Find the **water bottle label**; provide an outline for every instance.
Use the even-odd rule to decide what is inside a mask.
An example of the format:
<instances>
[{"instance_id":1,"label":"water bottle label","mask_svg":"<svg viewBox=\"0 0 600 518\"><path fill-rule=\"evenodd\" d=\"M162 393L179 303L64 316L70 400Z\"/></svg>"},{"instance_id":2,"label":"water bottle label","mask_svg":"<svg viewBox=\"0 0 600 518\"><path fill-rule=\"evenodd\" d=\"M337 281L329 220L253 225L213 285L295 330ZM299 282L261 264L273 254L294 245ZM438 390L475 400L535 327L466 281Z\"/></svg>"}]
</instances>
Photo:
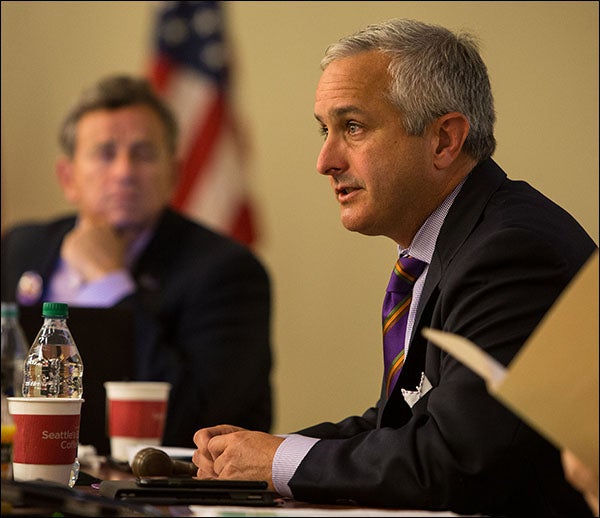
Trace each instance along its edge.
<instances>
[{"instance_id":1,"label":"water bottle label","mask_svg":"<svg viewBox=\"0 0 600 518\"><path fill-rule=\"evenodd\" d=\"M14 439L13 454L14 463L33 464L70 464L74 462L77 451L79 435L80 415L18 415L13 415L17 431Z\"/></svg>"}]
</instances>

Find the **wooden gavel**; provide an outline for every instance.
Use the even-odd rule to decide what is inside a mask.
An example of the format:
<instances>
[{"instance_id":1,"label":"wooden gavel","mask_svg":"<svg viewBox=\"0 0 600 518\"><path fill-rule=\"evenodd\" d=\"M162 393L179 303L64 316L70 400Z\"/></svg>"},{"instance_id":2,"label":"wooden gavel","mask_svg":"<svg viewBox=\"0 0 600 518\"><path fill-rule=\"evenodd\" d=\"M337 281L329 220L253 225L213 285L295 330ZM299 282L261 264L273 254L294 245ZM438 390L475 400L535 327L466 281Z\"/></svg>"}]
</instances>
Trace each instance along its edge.
<instances>
[{"instance_id":1,"label":"wooden gavel","mask_svg":"<svg viewBox=\"0 0 600 518\"><path fill-rule=\"evenodd\" d=\"M196 476L198 468L193 463L184 461L171 459L167 453L157 448L147 447L137 452L134 457L131 466L132 472L136 477L153 476L170 476L183 475Z\"/></svg>"}]
</instances>

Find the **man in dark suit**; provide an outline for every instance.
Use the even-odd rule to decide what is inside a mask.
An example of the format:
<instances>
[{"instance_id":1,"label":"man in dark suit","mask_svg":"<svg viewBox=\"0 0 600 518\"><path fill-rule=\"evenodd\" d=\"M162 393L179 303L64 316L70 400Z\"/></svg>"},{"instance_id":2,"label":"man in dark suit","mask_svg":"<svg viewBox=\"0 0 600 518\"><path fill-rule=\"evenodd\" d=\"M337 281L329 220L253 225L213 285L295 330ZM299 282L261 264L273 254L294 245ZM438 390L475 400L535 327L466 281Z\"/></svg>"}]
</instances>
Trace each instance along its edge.
<instances>
[{"instance_id":1,"label":"man in dark suit","mask_svg":"<svg viewBox=\"0 0 600 518\"><path fill-rule=\"evenodd\" d=\"M386 235L398 245L399 257L418 259L424 271L401 275L415 280L404 332L396 339L399 377L388 393L386 376L377 406L337 423L322 423L282 438L225 425L199 430L193 438L198 448L192 457L202 478L261 478L282 495L309 502L354 502L366 506L440 510L495 515L586 516L590 512L581 495L565 481L559 451L488 394L482 378L423 338L421 331L426 326L465 336L505 365L509 364L551 305L596 248L595 243L569 214L524 182L512 181L491 158L495 149L493 100L486 68L471 37L411 20L393 20L364 30L329 47L321 64L323 72L316 91L315 114L325 139L317 162L318 173L328 176L341 209L341 221L347 229L369 235Z\"/></svg>"},{"instance_id":2,"label":"man in dark suit","mask_svg":"<svg viewBox=\"0 0 600 518\"><path fill-rule=\"evenodd\" d=\"M247 247L183 217L168 207L177 173L177 126L171 113L145 80L125 76L106 77L87 91L65 120L60 137L64 154L57 162L57 176L67 199L77 207L77 214L46 223L24 224L9 230L2 238L2 300L15 300L23 306L51 299L66 302L71 306L102 308L125 308L134 315L133 380L166 381L172 384L163 444L170 446L193 447L192 435L199 427L228 422L268 431L271 425L270 279L263 265ZM94 364L84 364L85 372L93 372ZM107 361L119 362L118 356Z\"/></svg>"}]
</instances>

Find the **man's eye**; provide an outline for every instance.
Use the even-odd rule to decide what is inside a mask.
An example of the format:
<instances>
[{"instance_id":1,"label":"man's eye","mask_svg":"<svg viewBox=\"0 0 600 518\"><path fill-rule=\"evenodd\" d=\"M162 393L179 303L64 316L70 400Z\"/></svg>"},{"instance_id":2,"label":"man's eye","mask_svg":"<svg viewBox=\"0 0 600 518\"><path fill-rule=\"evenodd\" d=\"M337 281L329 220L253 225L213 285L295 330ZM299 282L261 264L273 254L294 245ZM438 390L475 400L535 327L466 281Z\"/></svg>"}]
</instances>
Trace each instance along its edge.
<instances>
[{"instance_id":1,"label":"man's eye","mask_svg":"<svg viewBox=\"0 0 600 518\"><path fill-rule=\"evenodd\" d=\"M99 159L103 160L101 161L109 162L114 159L115 155L115 148L112 146L103 146L99 148L98 148L96 153Z\"/></svg>"},{"instance_id":2,"label":"man's eye","mask_svg":"<svg viewBox=\"0 0 600 518\"><path fill-rule=\"evenodd\" d=\"M142 145L136 146L133 150L132 155L135 160L147 162L156 160L158 153L157 149L153 146L149 145Z\"/></svg>"},{"instance_id":3,"label":"man's eye","mask_svg":"<svg viewBox=\"0 0 600 518\"><path fill-rule=\"evenodd\" d=\"M350 134L353 134L359 131L360 130L360 126L357 123L353 122L348 122L346 126L347 126L347 129Z\"/></svg>"},{"instance_id":4,"label":"man's eye","mask_svg":"<svg viewBox=\"0 0 600 518\"><path fill-rule=\"evenodd\" d=\"M321 126L319 129L319 134L324 137L326 137L328 133L328 129L324 126Z\"/></svg>"}]
</instances>

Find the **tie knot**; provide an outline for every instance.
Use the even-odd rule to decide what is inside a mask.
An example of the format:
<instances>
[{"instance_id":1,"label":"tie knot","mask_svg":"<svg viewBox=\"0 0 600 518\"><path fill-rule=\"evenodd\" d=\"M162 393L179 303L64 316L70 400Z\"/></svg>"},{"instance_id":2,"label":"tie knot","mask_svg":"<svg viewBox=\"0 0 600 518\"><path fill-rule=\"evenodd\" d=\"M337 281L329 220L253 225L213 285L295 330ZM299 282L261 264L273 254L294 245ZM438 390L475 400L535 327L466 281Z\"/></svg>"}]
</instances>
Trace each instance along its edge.
<instances>
[{"instance_id":1,"label":"tie knot","mask_svg":"<svg viewBox=\"0 0 600 518\"><path fill-rule=\"evenodd\" d=\"M427 263L419 260L410 256L402 256L397 261L392 272L388 286L387 291L398 292L402 292L412 288L412 286L423 271Z\"/></svg>"}]
</instances>

